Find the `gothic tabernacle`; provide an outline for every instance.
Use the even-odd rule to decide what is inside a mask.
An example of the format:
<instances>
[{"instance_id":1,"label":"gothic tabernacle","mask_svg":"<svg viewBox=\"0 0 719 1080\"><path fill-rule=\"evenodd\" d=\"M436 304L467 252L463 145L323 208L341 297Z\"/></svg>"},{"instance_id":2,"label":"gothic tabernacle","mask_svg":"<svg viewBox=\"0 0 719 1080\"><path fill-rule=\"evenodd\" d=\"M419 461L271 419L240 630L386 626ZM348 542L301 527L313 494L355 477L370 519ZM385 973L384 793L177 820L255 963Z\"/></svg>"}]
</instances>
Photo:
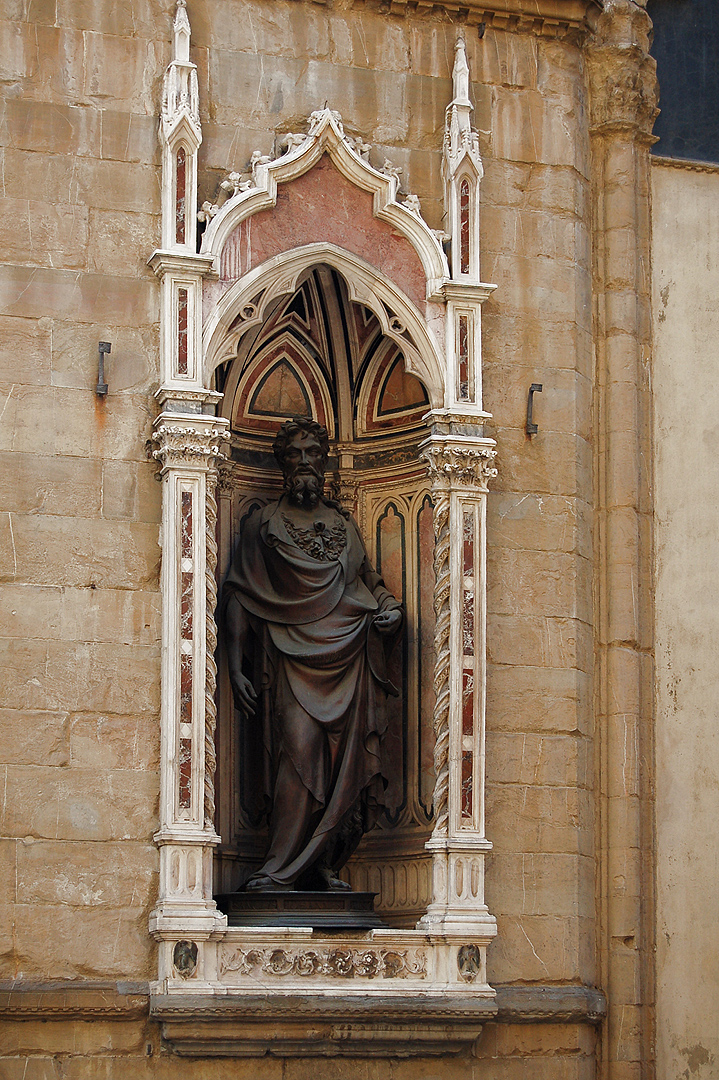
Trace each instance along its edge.
<instances>
[{"instance_id":1,"label":"gothic tabernacle","mask_svg":"<svg viewBox=\"0 0 719 1080\"><path fill-rule=\"evenodd\" d=\"M247 723L255 724L263 742L265 769L261 779L270 809L270 846L263 866L248 880L247 889L349 889L336 875L384 807L385 786L380 751L387 724L385 712L386 694L396 692L387 676L386 659L403 623L402 608L370 565L355 521L322 495L329 440L325 427L298 417L282 425L273 448L285 478L285 494L247 519L224 587L223 602L228 659L235 704ZM242 665L252 665L253 678L246 676Z\"/></svg>"}]
</instances>

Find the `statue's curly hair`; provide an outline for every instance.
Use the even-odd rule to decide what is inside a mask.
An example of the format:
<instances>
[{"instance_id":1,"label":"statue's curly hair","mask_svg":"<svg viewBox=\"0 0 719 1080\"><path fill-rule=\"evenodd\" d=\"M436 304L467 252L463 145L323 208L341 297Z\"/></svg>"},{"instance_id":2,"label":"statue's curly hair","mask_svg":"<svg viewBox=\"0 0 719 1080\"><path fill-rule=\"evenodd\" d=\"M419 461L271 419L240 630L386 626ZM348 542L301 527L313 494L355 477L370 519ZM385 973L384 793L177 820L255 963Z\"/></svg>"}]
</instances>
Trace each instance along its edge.
<instances>
[{"instance_id":1,"label":"statue's curly hair","mask_svg":"<svg viewBox=\"0 0 719 1080\"><path fill-rule=\"evenodd\" d=\"M327 429L322 425L313 420L303 417L294 417L282 424L273 443L273 453L281 469L283 467L285 454L288 444L295 435L301 432L307 436L311 435L315 437L320 445L325 463L329 455L329 439Z\"/></svg>"}]
</instances>

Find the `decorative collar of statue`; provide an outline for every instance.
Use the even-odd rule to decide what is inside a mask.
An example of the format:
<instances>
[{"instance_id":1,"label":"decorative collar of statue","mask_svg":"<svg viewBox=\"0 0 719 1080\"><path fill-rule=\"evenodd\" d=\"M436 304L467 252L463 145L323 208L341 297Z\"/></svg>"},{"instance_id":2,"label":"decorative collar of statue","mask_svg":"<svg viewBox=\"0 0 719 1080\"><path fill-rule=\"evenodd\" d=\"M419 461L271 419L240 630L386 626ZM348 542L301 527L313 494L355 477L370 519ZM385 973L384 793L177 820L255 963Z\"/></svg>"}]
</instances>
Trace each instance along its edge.
<instances>
[{"instance_id":1,"label":"decorative collar of statue","mask_svg":"<svg viewBox=\"0 0 719 1080\"><path fill-rule=\"evenodd\" d=\"M387 728L387 694L397 694L387 674L388 656L402 629L402 609L369 562L357 524L338 504L324 497L324 475L330 446L326 429L312 420L296 418L281 425L272 449L286 481L283 497L247 518L223 590L223 618L229 670L236 708L244 719L245 740L256 745L258 799L269 813L269 847L263 864L246 883L247 890L349 889L338 873L385 808L384 792L387 786L382 760L382 741Z\"/></svg>"},{"instance_id":2,"label":"decorative collar of statue","mask_svg":"<svg viewBox=\"0 0 719 1080\"><path fill-rule=\"evenodd\" d=\"M315 521L310 528L301 528L295 525L287 515L283 512L282 519L288 533L295 544L313 558L322 561L330 560L337 561L345 547L347 541L346 528L342 521L329 528L323 521Z\"/></svg>"}]
</instances>

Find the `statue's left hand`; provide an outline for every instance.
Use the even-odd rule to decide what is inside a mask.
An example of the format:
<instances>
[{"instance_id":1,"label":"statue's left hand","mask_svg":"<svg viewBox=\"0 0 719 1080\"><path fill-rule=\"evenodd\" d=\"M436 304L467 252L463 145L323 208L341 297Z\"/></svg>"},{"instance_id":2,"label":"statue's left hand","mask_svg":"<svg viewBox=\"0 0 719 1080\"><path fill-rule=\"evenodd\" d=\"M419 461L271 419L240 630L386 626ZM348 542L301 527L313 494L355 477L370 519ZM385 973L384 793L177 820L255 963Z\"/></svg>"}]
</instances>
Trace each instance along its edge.
<instances>
[{"instance_id":1,"label":"statue's left hand","mask_svg":"<svg viewBox=\"0 0 719 1080\"><path fill-rule=\"evenodd\" d=\"M373 618L373 624L378 631L383 634L388 634L398 629L402 619L402 612L398 609L385 611L380 613Z\"/></svg>"}]
</instances>

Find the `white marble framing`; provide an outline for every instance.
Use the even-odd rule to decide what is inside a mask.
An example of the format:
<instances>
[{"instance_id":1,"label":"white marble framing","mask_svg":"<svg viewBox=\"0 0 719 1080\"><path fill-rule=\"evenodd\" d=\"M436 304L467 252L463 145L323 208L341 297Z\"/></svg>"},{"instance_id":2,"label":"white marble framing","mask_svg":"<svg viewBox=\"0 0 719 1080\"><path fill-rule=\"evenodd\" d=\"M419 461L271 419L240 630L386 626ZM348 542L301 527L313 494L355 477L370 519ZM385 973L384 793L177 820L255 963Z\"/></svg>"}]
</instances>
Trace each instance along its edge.
<instances>
[{"instance_id":1,"label":"white marble framing","mask_svg":"<svg viewBox=\"0 0 719 1080\"><path fill-rule=\"evenodd\" d=\"M346 138L339 116L327 108L311 115L308 134L288 137L288 151L275 161L255 161L249 179L224 184L233 192L222 206L203 211L209 221L200 255L195 254L196 156L201 137L195 68L189 61L189 26L183 0L178 0L173 59L166 75L161 130L163 149L163 247L150 257L161 287L161 408L154 434L163 480L163 596L161 822L155 838L161 853L160 893L149 927L161 946L155 992L181 1011L183 1000L241 999L258 991L299 1001L305 995L364 995L371 986L379 1025L389 995L413 993L465 1001L468 991L489 1008L495 994L487 982L485 952L497 928L484 903L484 785L485 507L488 480L494 475L494 442L482 435L481 306L493 289L479 278L479 184L482 172L467 93L468 73L463 40L457 43L453 100L447 111L444 176L452 274L438 239L421 218L416 198L400 202L397 175L370 166L366 146ZM303 930L228 928L212 899L212 852L219 839L214 830L215 485L228 422L214 416L219 395L210 389L214 367L235 354L244 331L261 322L272 299L292 291L301 271L318 262L330 263L343 273L352 297L374 310L386 334L400 341L410 370L424 381L430 397L429 434L422 447L434 498L436 594L435 830L428 846L433 858L432 902L416 930L382 930L344 938ZM343 249L322 242L293 249L248 272L220 295L213 285L224 245L242 219L275 206L278 183L287 183L311 169L325 153L350 182L373 194L373 213L413 245L425 272L427 302L422 312L379 270ZM177 243L176 150L180 140L187 151L185 242ZM181 655L192 655L191 705L180 688ZM184 491L192 506L191 539L183 522ZM188 583L183 574L192 576L192 633L187 630ZM186 329L177 303L179 289L187 291ZM469 261L457 263L462 228ZM471 179L471 197L462 204L460 184ZM465 627L471 624L473 645L468 659ZM465 704L471 675L471 708Z\"/></svg>"}]
</instances>

